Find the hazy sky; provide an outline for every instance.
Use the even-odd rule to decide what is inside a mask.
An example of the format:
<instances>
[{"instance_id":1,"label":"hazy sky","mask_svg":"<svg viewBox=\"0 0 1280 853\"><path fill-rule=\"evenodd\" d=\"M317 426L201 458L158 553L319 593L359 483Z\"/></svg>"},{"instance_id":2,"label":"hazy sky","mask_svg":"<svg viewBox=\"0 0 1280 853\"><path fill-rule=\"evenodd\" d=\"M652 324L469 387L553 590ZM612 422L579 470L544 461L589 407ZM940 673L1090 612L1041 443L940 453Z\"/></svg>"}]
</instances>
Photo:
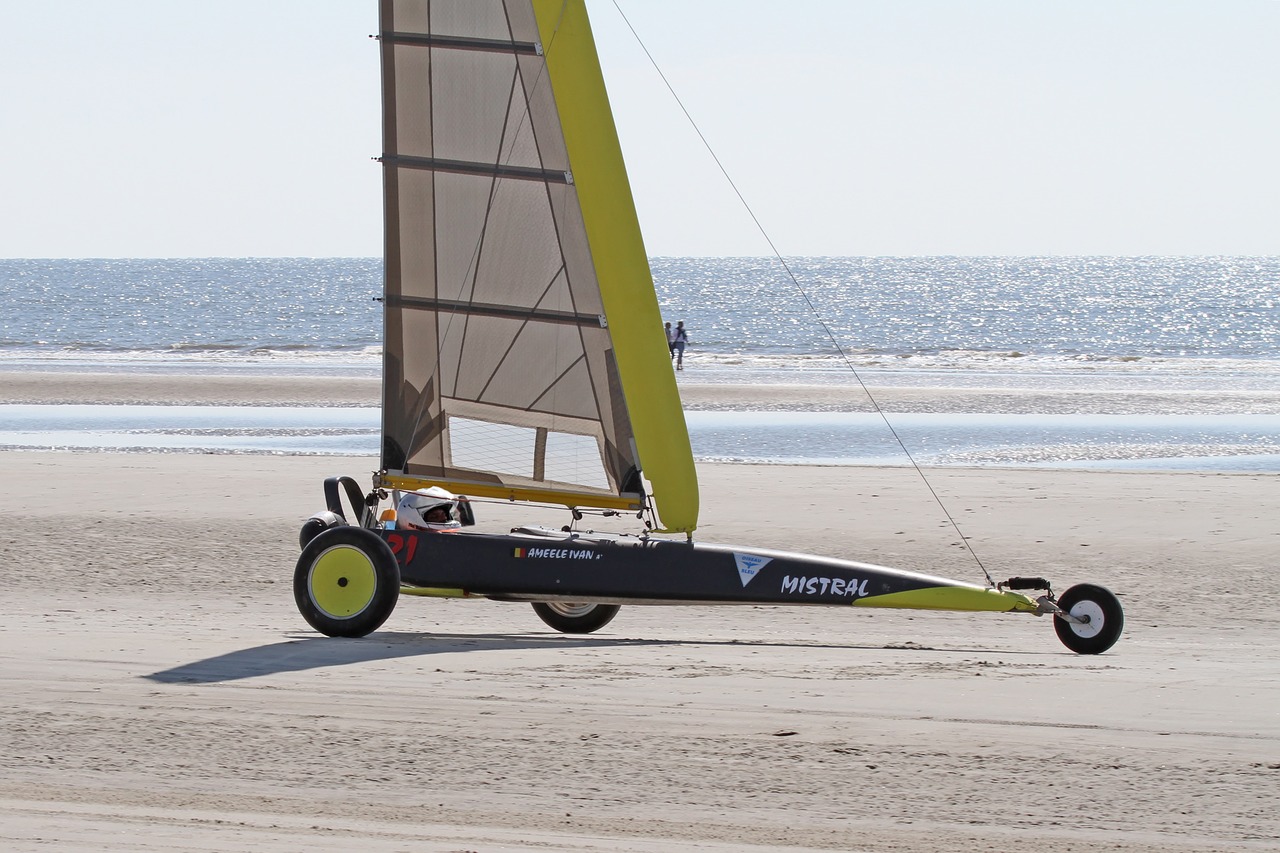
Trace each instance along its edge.
<instances>
[{"instance_id":1,"label":"hazy sky","mask_svg":"<svg viewBox=\"0 0 1280 853\"><path fill-rule=\"evenodd\" d=\"M783 255L1280 254L1280 1L1248 0L619 0L627 14ZM41 0L0 0L0 257L375 256L381 253L379 89L376 0ZM618 16L612 0L588 0L650 255L764 255L770 252Z\"/></svg>"}]
</instances>

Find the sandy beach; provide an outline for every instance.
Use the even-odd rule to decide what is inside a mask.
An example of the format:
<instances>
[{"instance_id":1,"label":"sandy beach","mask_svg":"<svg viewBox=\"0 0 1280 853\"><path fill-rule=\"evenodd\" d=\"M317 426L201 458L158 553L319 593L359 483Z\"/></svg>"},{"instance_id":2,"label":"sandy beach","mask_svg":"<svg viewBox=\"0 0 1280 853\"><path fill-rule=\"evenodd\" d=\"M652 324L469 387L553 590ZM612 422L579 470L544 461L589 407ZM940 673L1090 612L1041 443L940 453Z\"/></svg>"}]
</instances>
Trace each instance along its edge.
<instances>
[{"instance_id":1,"label":"sandy beach","mask_svg":"<svg viewBox=\"0 0 1280 853\"><path fill-rule=\"evenodd\" d=\"M1127 633L1108 655L1076 657L1059 644L1048 620L1025 616L802 608L627 607L602 632L584 637L553 633L524 604L403 599L384 628L364 640L328 640L311 631L295 610L291 589L300 520L321 507L320 480L333 473L368 478L374 458L24 452L0 452L0 555L7 570L8 615L0 626L0 846L7 850L736 851L1219 851L1280 849L1280 690L1275 651L1280 618L1268 604L1279 593L1276 475L937 469L928 478L992 575L1043 574L1059 585L1099 582L1120 594L1127 610ZM981 582L982 575L914 471L897 468L702 465L702 539L847 557ZM20 385L4 374L0 399L31 402L280 402L278 381L121 377L118 382L47 372ZM376 387L356 382L339 391L297 382L295 401L376 404ZM481 529L567 519L485 504Z\"/></svg>"}]
</instances>

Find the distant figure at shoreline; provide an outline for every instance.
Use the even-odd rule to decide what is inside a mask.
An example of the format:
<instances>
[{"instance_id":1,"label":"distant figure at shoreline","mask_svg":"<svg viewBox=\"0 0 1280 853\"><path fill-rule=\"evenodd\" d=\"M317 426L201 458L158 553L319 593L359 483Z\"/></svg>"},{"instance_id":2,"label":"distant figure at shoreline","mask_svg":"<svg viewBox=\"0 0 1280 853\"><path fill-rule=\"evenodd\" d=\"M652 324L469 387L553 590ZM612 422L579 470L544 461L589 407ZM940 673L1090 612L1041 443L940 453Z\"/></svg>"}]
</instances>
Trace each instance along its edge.
<instances>
[{"instance_id":1,"label":"distant figure at shoreline","mask_svg":"<svg viewBox=\"0 0 1280 853\"><path fill-rule=\"evenodd\" d=\"M684 326L684 321L678 321L674 334L673 349L673 353L676 363L676 370L683 370L683 357L685 349L688 344L688 337L687 332Z\"/></svg>"},{"instance_id":2,"label":"distant figure at shoreline","mask_svg":"<svg viewBox=\"0 0 1280 853\"><path fill-rule=\"evenodd\" d=\"M675 353L675 333L670 322L665 322L664 327L670 356L674 361Z\"/></svg>"}]
</instances>

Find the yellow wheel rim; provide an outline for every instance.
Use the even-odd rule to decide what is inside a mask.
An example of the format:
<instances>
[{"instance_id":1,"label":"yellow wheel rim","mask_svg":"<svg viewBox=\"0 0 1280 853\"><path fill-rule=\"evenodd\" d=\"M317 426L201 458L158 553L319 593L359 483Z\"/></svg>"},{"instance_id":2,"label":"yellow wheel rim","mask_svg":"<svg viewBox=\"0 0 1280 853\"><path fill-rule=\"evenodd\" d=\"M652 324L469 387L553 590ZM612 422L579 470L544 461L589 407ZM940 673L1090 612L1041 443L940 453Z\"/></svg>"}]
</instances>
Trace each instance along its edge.
<instances>
[{"instance_id":1,"label":"yellow wheel rim","mask_svg":"<svg viewBox=\"0 0 1280 853\"><path fill-rule=\"evenodd\" d=\"M338 619L350 618L365 610L372 601L377 589L377 574L371 559L360 549L345 545L337 545L322 552L312 565L308 584L311 600L318 609L331 618Z\"/></svg>"}]
</instances>

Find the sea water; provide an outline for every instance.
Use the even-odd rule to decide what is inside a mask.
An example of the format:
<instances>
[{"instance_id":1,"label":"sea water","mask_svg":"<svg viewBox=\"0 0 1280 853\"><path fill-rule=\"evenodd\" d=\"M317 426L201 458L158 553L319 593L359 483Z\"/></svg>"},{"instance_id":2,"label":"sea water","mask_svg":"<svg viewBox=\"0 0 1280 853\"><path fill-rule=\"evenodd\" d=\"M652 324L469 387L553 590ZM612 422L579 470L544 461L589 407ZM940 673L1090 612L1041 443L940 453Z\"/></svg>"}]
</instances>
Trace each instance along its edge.
<instances>
[{"instance_id":1,"label":"sea water","mask_svg":"<svg viewBox=\"0 0 1280 853\"><path fill-rule=\"evenodd\" d=\"M1280 371L1280 258L792 258L785 261L750 258L654 258L651 267L665 319L686 321L692 343L689 356L709 380L718 368L835 370L859 367L990 374L1057 371L1128 372L1141 368L1196 374L1208 370L1263 372L1271 382ZM0 358L7 364L51 365L63 362L126 365L301 369L315 363L377 368L381 345L381 261L377 259L305 259L0 260Z\"/></svg>"},{"instance_id":2,"label":"sea water","mask_svg":"<svg viewBox=\"0 0 1280 853\"><path fill-rule=\"evenodd\" d=\"M985 466L1186 469L1244 472L1280 470L1280 415L1066 415L892 414L885 420L874 414L831 412L696 411L685 414L695 454L704 460L766 464ZM257 453L300 455L377 455L380 411L369 407L0 405L0 448L46 450L104 450L148 452Z\"/></svg>"},{"instance_id":3,"label":"sea water","mask_svg":"<svg viewBox=\"0 0 1280 853\"><path fill-rule=\"evenodd\" d=\"M682 383L906 386L933 389L1007 389L1124 394L1173 391L1222 397L1214 416L1191 416L1175 407L1142 415L892 415L893 430L873 416L847 412L689 412L694 454L706 459L893 463L909 452L927 464L1132 465L1278 471L1276 409L1257 410L1258 396L1280 398L1280 258L1198 258L912 258L652 259L655 282L665 319L684 321L692 337ZM298 375L378 375L381 355L381 262L376 259L0 260L0 369ZM376 453L377 414L373 410L216 408L146 407L0 407L0 447L86 447L217 452Z\"/></svg>"}]
</instances>

